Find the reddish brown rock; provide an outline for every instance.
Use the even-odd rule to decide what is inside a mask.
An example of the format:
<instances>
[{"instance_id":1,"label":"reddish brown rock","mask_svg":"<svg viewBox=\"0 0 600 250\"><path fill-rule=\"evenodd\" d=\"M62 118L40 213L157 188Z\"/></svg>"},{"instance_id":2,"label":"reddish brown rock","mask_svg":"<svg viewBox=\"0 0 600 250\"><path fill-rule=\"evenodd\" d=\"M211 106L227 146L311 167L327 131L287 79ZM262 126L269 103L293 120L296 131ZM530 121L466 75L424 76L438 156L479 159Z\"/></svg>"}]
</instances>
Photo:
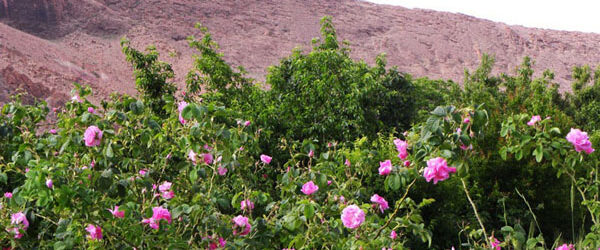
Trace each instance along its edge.
<instances>
[{"instance_id":1,"label":"reddish brown rock","mask_svg":"<svg viewBox=\"0 0 600 250\"><path fill-rule=\"evenodd\" d=\"M227 61L236 66L243 65L252 77L263 80L268 65L275 64L295 47L310 48L310 40L319 35L319 19L325 15L333 16L339 38L351 41L352 57L365 59L370 64L378 53L386 53L390 64L417 77L424 76L462 81L464 70L476 68L482 52L496 55L496 72L513 72L524 56L531 56L536 62L534 67L539 75L546 68L552 69L563 91L569 89L571 67L588 63L594 65L600 61L600 34L546 30L505 25L464 15L375 4L354 0L238 0L234 1L158 0L0 0L0 70L10 68L22 76L26 86L33 84L41 91L28 90L31 94L46 93L37 97L49 100L53 105L68 98L73 80L91 85L97 94L95 100L116 91L135 95L132 73L120 50L119 43L121 36L127 36L138 49L154 43L161 53L162 60L172 63L176 74L176 81L181 88L192 61L191 56L196 52L187 47L186 36L200 34L193 27L195 22L201 22L209 28L215 40L219 43ZM8 86L3 74L0 78L0 92ZM7 98L0 93L0 103Z\"/></svg>"}]
</instances>

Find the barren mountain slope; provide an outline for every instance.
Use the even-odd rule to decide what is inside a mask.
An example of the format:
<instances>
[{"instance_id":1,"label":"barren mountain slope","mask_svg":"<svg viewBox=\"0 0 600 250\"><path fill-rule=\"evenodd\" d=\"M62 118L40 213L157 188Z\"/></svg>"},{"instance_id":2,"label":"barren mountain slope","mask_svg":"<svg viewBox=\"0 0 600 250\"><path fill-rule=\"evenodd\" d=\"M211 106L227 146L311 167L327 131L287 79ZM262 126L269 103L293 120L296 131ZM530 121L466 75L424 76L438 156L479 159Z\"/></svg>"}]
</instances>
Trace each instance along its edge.
<instances>
[{"instance_id":1,"label":"barren mountain slope","mask_svg":"<svg viewBox=\"0 0 600 250\"><path fill-rule=\"evenodd\" d=\"M120 37L127 36L139 50L153 43L160 50L162 59L173 64L177 76L174 81L183 86L183 79L191 65L194 51L187 47L186 36L199 34L193 27L197 21L207 26L230 64L244 66L255 79L263 80L268 65L275 64L295 47L310 48L310 40L319 35L319 19L325 15L333 15L339 38L351 41L352 56L372 63L377 53L386 52L390 65L397 65L399 69L417 76L461 80L465 68L475 68L482 52L496 55L496 71L512 72L524 56L529 55L535 60L538 73L547 68L553 69L564 91L569 88L571 66L600 62L600 34L557 31L510 26L463 15L374 4L355 0L236 0L228 1L206 0L0 0L0 62L0 103L5 101L19 87L36 97L48 100L54 106L68 99L72 81L93 85L98 100L114 91L135 94L131 70L125 61L119 46Z\"/></svg>"}]
</instances>

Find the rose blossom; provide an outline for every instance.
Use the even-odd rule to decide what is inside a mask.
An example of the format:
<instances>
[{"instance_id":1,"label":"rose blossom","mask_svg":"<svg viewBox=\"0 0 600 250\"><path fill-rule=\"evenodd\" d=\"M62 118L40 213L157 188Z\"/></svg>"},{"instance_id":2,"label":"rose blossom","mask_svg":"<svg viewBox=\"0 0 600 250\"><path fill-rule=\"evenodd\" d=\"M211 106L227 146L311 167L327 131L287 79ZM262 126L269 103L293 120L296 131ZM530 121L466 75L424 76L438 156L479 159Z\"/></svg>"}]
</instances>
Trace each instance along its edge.
<instances>
[{"instance_id":1,"label":"rose blossom","mask_svg":"<svg viewBox=\"0 0 600 250\"><path fill-rule=\"evenodd\" d=\"M394 231L393 230L390 234L390 238L394 240L395 239L397 238L397 233Z\"/></svg>"},{"instance_id":2,"label":"rose blossom","mask_svg":"<svg viewBox=\"0 0 600 250\"><path fill-rule=\"evenodd\" d=\"M392 170L392 165L390 160L387 160L383 162L380 162L380 166L378 170L380 175L388 175Z\"/></svg>"},{"instance_id":3,"label":"rose blossom","mask_svg":"<svg viewBox=\"0 0 600 250\"><path fill-rule=\"evenodd\" d=\"M384 211L385 210L389 208L388 202L382 197L377 194L375 194L371 197L370 201L378 204L379 207L381 212L383 213Z\"/></svg>"},{"instance_id":4,"label":"rose blossom","mask_svg":"<svg viewBox=\"0 0 600 250\"><path fill-rule=\"evenodd\" d=\"M208 153L204 153L203 155L203 159L206 164L209 165L213 163L213 158L212 154Z\"/></svg>"},{"instance_id":5,"label":"rose blossom","mask_svg":"<svg viewBox=\"0 0 600 250\"><path fill-rule=\"evenodd\" d=\"M110 210L112 209L106 209L115 217L120 218L124 218L124 211L117 211L119 210L119 206L115 206L114 209Z\"/></svg>"},{"instance_id":6,"label":"rose blossom","mask_svg":"<svg viewBox=\"0 0 600 250\"><path fill-rule=\"evenodd\" d=\"M541 121L541 117L538 115L534 116L532 116L531 120L528 122L527 123L528 126L534 126L536 122L537 123L539 121Z\"/></svg>"},{"instance_id":7,"label":"rose blossom","mask_svg":"<svg viewBox=\"0 0 600 250\"><path fill-rule=\"evenodd\" d=\"M445 180L449 178L449 173L453 173L456 172L456 168L452 167L448 167L445 159L440 157L436 157L427 161L427 167L425 168L423 176L425 177L427 182L429 182L433 179L435 185L439 181Z\"/></svg>"},{"instance_id":8,"label":"rose blossom","mask_svg":"<svg viewBox=\"0 0 600 250\"><path fill-rule=\"evenodd\" d=\"M160 220L165 219L170 225L172 220L170 212L166 209L161 207L153 207L153 214L151 218L145 219L142 220L142 223L147 224L149 224L150 227L154 229L159 229L159 224Z\"/></svg>"},{"instance_id":9,"label":"rose blossom","mask_svg":"<svg viewBox=\"0 0 600 250\"><path fill-rule=\"evenodd\" d=\"M568 244L564 244L560 246L555 249L556 250L574 250L574 246L572 244L566 245Z\"/></svg>"},{"instance_id":10,"label":"rose blossom","mask_svg":"<svg viewBox=\"0 0 600 250\"><path fill-rule=\"evenodd\" d=\"M310 195L315 192L320 188L312 182L314 181L309 181L303 185L301 190L304 194L309 195Z\"/></svg>"},{"instance_id":11,"label":"rose blossom","mask_svg":"<svg viewBox=\"0 0 600 250\"><path fill-rule=\"evenodd\" d=\"M100 145L103 133L98 127L94 126L89 126L86 130L84 134L84 141L86 146L91 147Z\"/></svg>"},{"instance_id":12,"label":"rose blossom","mask_svg":"<svg viewBox=\"0 0 600 250\"><path fill-rule=\"evenodd\" d=\"M239 233L240 236L244 236L248 234L251 230L251 225L248 220L248 218L244 216L239 215L232 219L234 223L233 230L234 228L233 235L237 235L238 234L237 230L238 228L242 228L244 230L240 232Z\"/></svg>"},{"instance_id":13,"label":"rose blossom","mask_svg":"<svg viewBox=\"0 0 600 250\"><path fill-rule=\"evenodd\" d=\"M500 243L500 242L493 236L490 237L491 248L495 250L501 250Z\"/></svg>"},{"instance_id":14,"label":"rose blossom","mask_svg":"<svg viewBox=\"0 0 600 250\"><path fill-rule=\"evenodd\" d=\"M407 150L408 146L408 143L405 141L398 139L396 139L393 141L396 146L397 151L399 152L398 157L403 160L404 160L407 158L408 154Z\"/></svg>"},{"instance_id":15,"label":"rose blossom","mask_svg":"<svg viewBox=\"0 0 600 250\"><path fill-rule=\"evenodd\" d=\"M21 234L19 229L18 226L20 224L22 224L22 229L26 231L29 226L29 223L24 213L22 212L17 212L19 213L12 214L11 217L11 224L15 225L18 227L13 228L12 230L15 234L14 238L18 239L22 237L24 235L22 234Z\"/></svg>"},{"instance_id":16,"label":"rose blossom","mask_svg":"<svg viewBox=\"0 0 600 250\"><path fill-rule=\"evenodd\" d=\"M261 161L266 164L270 164L270 163L272 159L273 158L269 156L264 154L261 154L260 157Z\"/></svg>"},{"instance_id":17,"label":"rose blossom","mask_svg":"<svg viewBox=\"0 0 600 250\"><path fill-rule=\"evenodd\" d=\"M192 150L190 150L188 154L188 159L192 161L193 165L196 165L196 160L197 162L196 158L197 154Z\"/></svg>"},{"instance_id":18,"label":"rose blossom","mask_svg":"<svg viewBox=\"0 0 600 250\"><path fill-rule=\"evenodd\" d=\"M592 145L586 132L584 132L578 129L575 129L571 128L570 132L567 134L566 139L574 146L576 151L578 152L583 151L589 154L595 151L592 147Z\"/></svg>"},{"instance_id":19,"label":"rose blossom","mask_svg":"<svg viewBox=\"0 0 600 250\"><path fill-rule=\"evenodd\" d=\"M92 240L101 240L102 238L102 230L99 226L95 226L91 224L88 224L87 228L86 226L86 232L87 230L89 234L88 237Z\"/></svg>"},{"instance_id":20,"label":"rose blossom","mask_svg":"<svg viewBox=\"0 0 600 250\"><path fill-rule=\"evenodd\" d=\"M364 211L357 206L355 205L350 205L343 209L341 217L344 226L350 229L354 229L357 228L363 223L365 219L365 215Z\"/></svg>"},{"instance_id":21,"label":"rose blossom","mask_svg":"<svg viewBox=\"0 0 600 250\"><path fill-rule=\"evenodd\" d=\"M220 176L224 176L228 171L229 170L225 167L218 167L218 173Z\"/></svg>"},{"instance_id":22,"label":"rose blossom","mask_svg":"<svg viewBox=\"0 0 600 250\"><path fill-rule=\"evenodd\" d=\"M242 200L240 204L242 210L249 210L249 211L254 209L254 204L251 200L247 199L246 200Z\"/></svg>"}]
</instances>

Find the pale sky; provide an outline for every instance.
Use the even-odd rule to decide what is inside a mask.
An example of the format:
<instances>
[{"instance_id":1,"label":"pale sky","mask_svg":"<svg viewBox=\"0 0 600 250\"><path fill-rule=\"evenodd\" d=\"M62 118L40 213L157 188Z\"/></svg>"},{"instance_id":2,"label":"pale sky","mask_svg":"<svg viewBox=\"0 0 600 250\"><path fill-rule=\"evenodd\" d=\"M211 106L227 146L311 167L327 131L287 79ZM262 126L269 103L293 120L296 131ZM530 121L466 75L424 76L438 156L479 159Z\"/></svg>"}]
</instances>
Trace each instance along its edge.
<instances>
[{"instance_id":1,"label":"pale sky","mask_svg":"<svg viewBox=\"0 0 600 250\"><path fill-rule=\"evenodd\" d=\"M462 13L468 15L513 25L521 25L527 27L545 28L561 30L591 32L600 33L600 1L596 0L570 0L566 1L554 0L502 0L498 1L480 0L368 0L366 1L382 4L398 5L409 8L431 9L435 10Z\"/></svg>"}]
</instances>

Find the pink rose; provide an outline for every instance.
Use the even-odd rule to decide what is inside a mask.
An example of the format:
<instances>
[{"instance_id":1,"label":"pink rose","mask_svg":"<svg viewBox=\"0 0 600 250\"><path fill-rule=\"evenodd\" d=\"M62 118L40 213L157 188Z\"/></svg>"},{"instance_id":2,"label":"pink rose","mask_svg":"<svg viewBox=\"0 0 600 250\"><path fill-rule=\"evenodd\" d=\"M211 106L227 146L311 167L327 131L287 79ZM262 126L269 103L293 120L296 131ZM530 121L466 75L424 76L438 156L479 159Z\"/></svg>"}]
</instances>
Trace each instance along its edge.
<instances>
[{"instance_id":1,"label":"pink rose","mask_svg":"<svg viewBox=\"0 0 600 250\"><path fill-rule=\"evenodd\" d=\"M188 103L184 101L181 101L178 105L179 116L179 120L181 124L185 124L186 122L187 121L183 118L182 113L184 109L184 108L188 106Z\"/></svg>"},{"instance_id":2,"label":"pink rose","mask_svg":"<svg viewBox=\"0 0 600 250\"><path fill-rule=\"evenodd\" d=\"M160 220L166 220L170 225L172 220L170 212L166 209L161 207L154 207L153 210L153 214L151 218L145 219L142 220L142 223L147 224L149 224L150 227L154 229L159 229L159 224Z\"/></svg>"},{"instance_id":3,"label":"pink rose","mask_svg":"<svg viewBox=\"0 0 600 250\"><path fill-rule=\"evenodd\" d=\"M397 238L397 233L394 231L393 230L390 234L390 238L393 240Z\"/></svg>"},{"instance_id":4,"label":"pink rose","mask_svg":"<svg viewBox=\"0 0 600 250\"><path fill-rule=\"evenodd\" d=\"M387 160L383 162L380 162L380 166L378 170L380 175L387 175L391 173L392 169L392 165L390 160Z\"/></svg>"},{"instance_id":5,"label":"pink rose","mask_svg":"<svg viewBox=\"0 0 600 250\"><path fill-rule=\"evenodd\" d=\"M11 224L17 225L19 224L23 224L23 228L26 229L29 227L29 223L24 213L22 212L17 212L19 213L12 214L11 217Z\"/></svg>"},{"instance_id":6,"label":"pink rose","mask_svg":"<svg viewBox=\"0 0 600 250\"><path fill-rule=\"evenodd\" d=\"M188 158L191 162L192 160L193 165L196 165L197 163L196 164L197 160L196 158L197 154L192 150L190 150L188 154Z\"/></svg>"},{"instance_id":7,"label":"pink rose","mask_svg":"<svg viewBox=\"0 0 600 250\"><path fill-rule=\"evenodd\" d=\"M165 199L170 199L174 197L174 192L170 190L172 185L172 183L166 181L158 187L158 188L161 194L159 195Z\"/></svg>"},{"instance_id":8,"label":"pink rose","mask_svg":"<svg viewBox=\"0 0 600 250\"><path fill-rule=\"evenodd\" d=\"M538 115L534 116L532 116L531 120L528 122L527 123L528 126L534 126L536 122L537 123L539 121L541 121L541 117Z\"/></svg>"},{"instance_id":9,"label":"pink rose","mask_svg":"<svg viewBox=\"0 0 600 250\"><path fill-rule=\"evenodd\" d=\"M86 129L84 135L85 146L91 147L100 145L103 133L98 127L94 126L91 126Z\"/></svg>"},{"instance_id":10,"label":"pink rose","mask_svg":"<svg viewBox=\"0 0 600 250\"><path fill-rule=\"evenodd\" d=\"M110 210L112 209L106 209L115 217L120 218L124 218L124 211L119 211L119 206L115 206L114 209Z\"/></svg>"},{"instance_id":11,"label":"pink rose","mask_svg":"<svg viewBox=\"0 0 600 250\"><path fill-rule=\"evenodd\" d=\"M388 202L382 197L376 194L375 194L371 197L370 201L377 204L379 207L381 212L383 213L384 211L385 210L389 208Z\"/></svg>"},{"instance_id":12,"label":"pink rose","mask_svg":"<svg viewBox=\"0 0 600 250\"><path fill-rule=\"evenodd\" d=\"M23 235L20 231L19 224L22 224L21 228L26 231L29 226L29 223L24 213L20 212L16 213L11 215L11 224L16 225L12 230L15 235L14 238L18 239L22 237Z\"/></svg>"},{"instance_id":13,"label":"pink rose","mask_svg":"<svg viewBox=\"0 0 600 250\"><path fill-rule=\"evenodd\" d=\"M204 153L203 155L203 159L206 164L209 165L213 163L213 158L212 154L208 153Z\"/></svg>"},{"instance_id":14,"label":"pink rose","mask_svg":"<svg viewBox=\"0 0 600 250\"><path fill-rule=\"evenodd\" d=\"M158 188L160 192L165 192L170 190L172 185L172 183L170 182L165 181L164 183L163 181L163 185L162 183Z\"/></svg>"},{"instance_id":15,"label":"pink rose","mask_svg":"<svg viewBox=\"0 0 600 250\"><path fill-rule=\"evenodd\" d=\"M95 226L91 224L90 224L86 227L86 231L89 233L88 238L90 238L92 240L101 240L102 238L102 230L99 226Z\"/></svg>"},{"instance_id":16,"label":"pink rose","mask_svg":"<svg viewBox=\"0 0 600 250\"><path fill-rule=\"evenodd\" d=\"M464 118L463 123L470 123L470 119L471 118L468 117Z\"/></svg>"},{"instance_id":17,"label":"pink rose","mask_svg":"<svg viewBox=\"0 0 600 250\"><path fill-rule=\"evenodd\" d=\"M51 189L53 189L53 183L52 179L47 179L46 182L46 186Z\"/></svg>"},{"instance_id":18,"label":"pink rose","mask_svg":"<svg viewBox=\"0 0 600 250\"><path fill-rule=\"evenodd\" d=\"M350 205L343 209L341 217L344 226L350 229L353 229L357 228L363 223L365 219L365 215L364 211L359 208L358 206L354 205Z\"/></svg>"},{"instance_id":19,"label":"pink rose","mask_svg":"<svg viewBox=\"0 0 600 250\"><path fill-rule=\"evenodd\" d=\"M248 127L251 123L250 121L245 121L244 124L244 126Z\"/></svg>"},{"instance_id":20,"label":"pink rose","mask_svg":"<svg viewBox=\"0 0 600 250\"><path fill-rule=\"evenodd\" d=\"M139 173L142 177L143 176L147 174L147 170L145 169L141 169L140 171L139 169Z\"/></svg>"},{"instance_id":21,"label":"pink rose","mask_svg":"<svg viewBox=\"0 0 600 250\"><path fill-rule=\"evenodd\" d=\"M254 204L251 200L247 199L242 201L241 201L240 205L242 210L249 210L249 211L254 209Z\"/></svg>"},{"instance_id":22,"label":"pink rose","mask_svg":"<svg viewBox=\"0 0 600 250\"><path fill-rule=\"evenodd\" d=\"M224 167L218 167L218 174L221 176L223 176L227 173L228 169Z\"/></svg>"},{"instance_id":23,"label":"pink rose","mask_svg":"<svg viewBox=\"0 0 600 250\"><path fill-rule=\"evenodd\" d=\"M312 158L314 155L314 151L312 150L310 150L308 154L308 157Z\"/></svg>"},{"instance_id":24,"label":"pink rose","mask_svg":"<svg viewBox=\"0 0 600 250\"><path fill-rule=\"evenodd\" d=\"M234 218L233 219L234 224L233 228L234 230L233 234L236 235L238 234L237 229L240 229L241 227L242 231L238 233L240 234L238 235L243 236L248 235L251 230L251 225L248 220L248 218L244 216L239 215Z\"/></svg>"},{"instance_id":25,"label":"pink rose","mask_svg":"<svg viewBox=\"0 0 600 250\"><path fill-rule=\"evenodd\" d=\"M8 199L12 198L13 194L10 192L5 192L4 195L4 197Z\"/></svg>"},{"instance_id":26,"label":"pink rose","mask_svg":"<svg viewBox=\"0 0 600 250\"><path fill-rule=\"evenodd\" d=\"M304 194L309 195L310 195L315 192L320 188L312 182L314 181L309 181L303 185L301 190Z\"/></svg>"},{"instance_id":27,"label":"pink rose","mask_svg":"<svg viewBox=\"0 0 600 250\"><path fill-rule=\"evenodd\" d=\"M466 146L463 144L462 143L459 147L463 150L469 150L473 149L473 147L471 143L469 146Z\"/></svg>"},{"instance_id":28,"label":"pink rose","mask_svg":"<svg viewBox=\"0 0 600 250\"><path fill-rule=\"evenodd\" d=\"M573 245L572 244L566 245L568 244L564 244L560 246L555 249L556 250L573 250L575 249ZM497 249L499 249L498 247Z\"/></svg>"},{"instance_id":29,"label":"pink rose","mask_svg":"<svg viewBox=\"0 0 600 250\"><path fill-rule=\"evenodd\" d=\"M577 152L583 151L582 150L588 154L590 154L595 151L592 147L592 145L590 141L589 140L587 133L580 130L571 128L571 131L567 134L566 139L571 143L572 143L575 148Z\"/></svg>"},{"instance_id":30,"label":"pink rose","mask_svg":"<svg viewBox=\"0 0 600 250\"><path fill-rule=\"evenodd\" d=\"M405 141L398 139L396 139L393 141L396 146L397 151L399 152L398 157L403 160L404 160L407 158L408 154L407 150L408 146L408 143Z\"/></svg>"},{"instance_id":31,"label":"pink rose","mask_svg":"<svg viewBox=\"0 0 600 250\"><path fill-rule=\"evenodd\" d=\"M495 237L491 236L490 238L491 248L495 250L501 250L500 243Z\"/></svg>"},{"instance_id":32,"label":"pink rose","mask_svg":"<svg viewBox=\"0 0 600 250\"><path fill-rule=\"evenodd\" d=\"M344 163L347 167L350 167L351 165L351 161L350 163L349 159L346 159Z\"/></svg>"},{"instance_id":33,"label":"pink rose","mask_svg":"<svg viewBox=\"0 0 600 250\"><path fill-rule=\"evenodd\" d=\"M404 161L403 164L405 167L409 167L411 163L408 159L407 161Z\"/></svg>"},{"instance_id":34,"label":"pink rose","mask_svg":"<svg viewBox=\"0 0 600 250\"><path fill-rule=\"evenodd\" d=\"M50 129L49 133L50 132L52 134L56 134L57 132L57 130L55 129Z\"/></svg>"},{"instance_id":35,"label":"pink rose","mask_svg":"<svg viewBox=\"0 0 600 250\"><path fill-rule=\"evenodd\" d=\"M161 192L160 196L165 199L168 200L173 198L174 196L174 192L172 191L164 191L166 192Z\"/></svg>"},{"instance_id":36,"label":"pink rose","mask_svg":"<svg viewBox=\"0 0 600 250\"><path fill-rule=\"evenodd\" d=\"M88 107L87 111L90 113L95 114L95 109L92 107Z\"/></svg>"},{"instance_id":37,"label":"pink rose","mask_svg":"<svg viewBox=\"0 0 600 250\"><path fill-rule=\"evenodd\" d=\"M456 172L456 168L452 167L448 167L446 160L440 157L436 157L427 161L427 167L425 168L423 176L425 177L427 182L429 182L433 179L435 185L439 181L445 180L449 178L449 173L453 173Z\"/></svg>"},{"instance_id":38,"label":"pink rose","mask_svg":"<svg viewBox=\"0 0 600 250\"><path fill-rule=\"evenodd\" d=\"M261 161L266 164L270 164L270 163L272 159L273 158L269 156L264 154L261 154L260 157Z\"/></svg>"}]
</instances>

